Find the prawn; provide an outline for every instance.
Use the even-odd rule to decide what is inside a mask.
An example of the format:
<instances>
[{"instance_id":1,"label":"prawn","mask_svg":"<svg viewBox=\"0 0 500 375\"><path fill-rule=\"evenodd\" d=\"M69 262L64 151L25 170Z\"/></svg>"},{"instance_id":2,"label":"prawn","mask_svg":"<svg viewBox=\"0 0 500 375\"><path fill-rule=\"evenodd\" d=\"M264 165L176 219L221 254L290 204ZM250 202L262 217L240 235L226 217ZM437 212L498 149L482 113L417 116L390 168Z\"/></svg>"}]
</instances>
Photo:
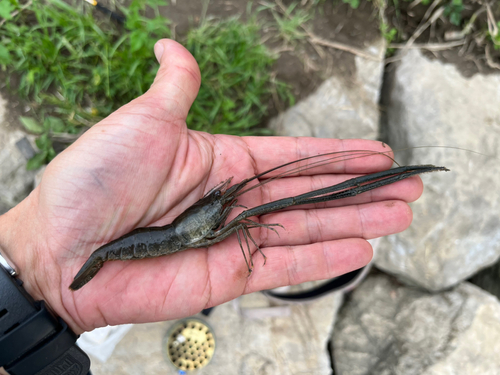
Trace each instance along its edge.
<instances>
[{"instance_id":1,"label":"prawn","mask_svg":"<svg viewBox=\"0 0 500 375\"><path fill-rule=\"evenodd\" d=\"M293 197L278 200L245 210L226 225L225 222L231 211L237 207L245 207L237 204L237 198L247 192L277 179L316 167L322 166L333 162L349 160L361 157L380 154L393 159L384 152L360 150L345 152L334 152L304 158L275 167L228 187L233 177L222 182L213 188L200 199L182 213L170 224L160 227L137 228L129 233L102 246L93 252L77 274L69 287L73 291L80 289L94 277L106 261L117 260L127 260L148 258L171 254L191 248L204 248L222 241L235 232L249 272L253 270L253 265L248 238L267 259L251 236L249 230L256 227L263 227L274 231L279 224L260 224L248 218L273 212L292 206L330 201L354 196L376 188L396 182L418 174L437 171L449 171L444 167L438 167L431 165L404 166L351 179L335 185L313 191ZM302 166L298 166L245 189L250 182L281 168L315 158L327 158ZM248 263L239 233L241 231L245 239L251 263Z\"/></svg>"}]
</instances>

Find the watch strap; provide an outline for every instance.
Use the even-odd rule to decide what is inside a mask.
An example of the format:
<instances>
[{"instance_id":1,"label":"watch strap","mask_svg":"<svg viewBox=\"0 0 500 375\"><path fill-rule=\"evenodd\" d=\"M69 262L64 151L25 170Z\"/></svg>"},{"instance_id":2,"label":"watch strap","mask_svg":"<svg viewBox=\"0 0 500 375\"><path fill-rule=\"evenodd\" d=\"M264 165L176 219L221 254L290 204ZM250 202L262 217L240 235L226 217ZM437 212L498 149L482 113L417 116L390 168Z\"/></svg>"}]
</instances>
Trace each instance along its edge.
<instances>
[{"instance_id":1,"label":"watch strap","mask_svg":"<svg viewBox=\"0 0 500 375\"><path fill-rule=\"evenodd\" d=\"M84 375L88 373L90 366L90 361L87 355L75 344L77 337L62 319L56 317L48 310L43 301L36 301L23 289L21 280L13 277L0 264L0 364L11 375L40 375L59 374Z\"/></svg>"}]
</instances>

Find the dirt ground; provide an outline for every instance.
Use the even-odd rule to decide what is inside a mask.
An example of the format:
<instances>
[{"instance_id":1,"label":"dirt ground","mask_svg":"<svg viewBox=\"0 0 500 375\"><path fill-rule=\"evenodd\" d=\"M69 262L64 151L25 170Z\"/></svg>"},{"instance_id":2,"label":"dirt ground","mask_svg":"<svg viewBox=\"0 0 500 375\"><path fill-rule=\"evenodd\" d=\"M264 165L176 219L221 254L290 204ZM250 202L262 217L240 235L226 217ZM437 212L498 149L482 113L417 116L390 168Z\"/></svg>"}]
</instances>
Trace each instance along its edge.
<instances>
[{"instance_id":1,"label":"dirt ground","mask_svg":"<svg viewBox=\"0 0 500 375\"><path fill-rule=\"evenodd\" d=\"M451 43L457 40L452 37L454 33L458 39L463 38L458 34L466 27L467 21L477 12L477 17L470 31L465 37L465 44L460 46L447 48L441 51L425 52L427 57L455 65L465 77L470 77L478 73L483 74L500 73L500 48L494 49L484 36L487 26L487 13L485 5L489 4L493 16L496 21L500 21L500 1L472 0L463 0L464 8L462 15L462 23L460 27L452 24L447 16L443 15L434 22L415 40L416 44L438 43L442 44ZM400 9L393 6L388 6L385 13L386 19L390 25L398 30L405 41L412 37L419 26L425 23L424 17L429 7L421 4L411 7L415 2L399 1ZM486 47L493 63L497 64L498 68L494 68L489 65L486 56ZM435 6L434 11L438 10L440 6Z\"/></svg>"},{"instance_id":2,"label":"dirt ground","mask_svg":"<svg viewBox=\"0 0 500 375\"><path fill-rule=\"evenodd\" d=\"M305 40L291 46L280 46L275 43L268 43L272 49L291 49L281 54L275 66L277 77L291 85L298 100L308 95L327 77L335 75L348 80L353 73L352 54L320 46L313 46ZM302 1L309 12L314 15L313 20L308 22L314 34L325 39L342 43L359 48L369 45L372 40L380 35L378 13L372 1L362 0L358 9L354 10L347 4L337 1L327 0L314 5L309 1ZM485 51L486 40L482 38L487 24L487 13L484 9L479 12L471 32L467 35L465 44L440 51L426 52L427 56L456 66L464 76L469 77L477 73L486 74L499 72L487 63ZM385 13L385 17L389 25L399 31L399 42L403 43L411 37L422 23L429 7L417 2L399 1L397 7L389 0ZM464 0L463 23L460 27L452 24L447 16L443 15L434 22L414 41L418 44L433 43L446 43L454 41L449 37L463 29L467 20L485 4L486 0ZM203 12L200 0L185 0L176 2L164 9L164 14L176 24L176 32L182 37L190 27L199 22ZM209 2L205 13L207 17L222 18L237 16L245 19L248 4L248 0L213 0ZM500 2L490 2L492 13L498 22L500 19ZM493 62L500 64L500 49L495 50L490 44L489 53ZM272 21L271 11L261 11L258 16L264 21ZM276 33L271 27L262 31L264 41L270 39L269 33ZM253 9L265 2L254 2ZM285 7L293 3L292 1L283 1Z\"/></svg>"},{"instance_id":3,"label":"dirt ground","mask_svg":"<svg viewBox=\"0 0 500 375\"><path fill-rule=\"evenodd\" d=\"M293 45L287 45L272 39L277 31L272 27L265 27L262 31L262 38L270 48L276 51L282 51L274 67L277 78L291 85L297 101L306 97L312 92L328 77L336 75L347 80L352 76L353 63L354 55L345 52L308 43L306 39ZM314 34L322 38L347 44L354 47L361 48L370 44L372 40L379 36L378 26L377 11L371 2L363 2L355 12L349 5L339 2L325 1L313 7L312 3L304 7L315 17L308 24ZM163 14L175 24L176 35L180 38L187 33L188 29L201 20L203 10L200 0L184 0L163 9ZM211 0L206 11L206 17L217 18L240 17L243 21L247 15L248 0ZM258 13L259 20L272 25L273 18L272 13L266 10ZM283 6L288 7L294 1L284 1ZM252 10L256 9L262 2L254 2ZM277 113L275 107L270 115ZM280 7L276 5L278 12Z\"/></svg>"}]
</instances>

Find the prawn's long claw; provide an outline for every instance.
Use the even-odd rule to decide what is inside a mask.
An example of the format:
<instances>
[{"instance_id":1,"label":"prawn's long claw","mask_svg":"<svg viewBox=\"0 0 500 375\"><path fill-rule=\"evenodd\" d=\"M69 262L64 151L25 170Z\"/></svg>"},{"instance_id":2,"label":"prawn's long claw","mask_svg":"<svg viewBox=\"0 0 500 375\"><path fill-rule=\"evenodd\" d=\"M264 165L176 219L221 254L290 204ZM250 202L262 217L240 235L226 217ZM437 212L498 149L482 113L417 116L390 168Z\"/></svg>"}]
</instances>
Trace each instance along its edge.
<instances>
[{"instance_id":1,"label":"prawn's long claw","mask_svg":"<svg viewBox=\"0 0 500 375\"><path fill-rule=\"evenodd\" d=\"M73 281L69 287L70 290L75 291L79 289L89 282L97 273L102 267L104 263L103 257L99 256L92 257L93 253L90 257L82 267L75 277Z\"/></svg>"}]
</instances>

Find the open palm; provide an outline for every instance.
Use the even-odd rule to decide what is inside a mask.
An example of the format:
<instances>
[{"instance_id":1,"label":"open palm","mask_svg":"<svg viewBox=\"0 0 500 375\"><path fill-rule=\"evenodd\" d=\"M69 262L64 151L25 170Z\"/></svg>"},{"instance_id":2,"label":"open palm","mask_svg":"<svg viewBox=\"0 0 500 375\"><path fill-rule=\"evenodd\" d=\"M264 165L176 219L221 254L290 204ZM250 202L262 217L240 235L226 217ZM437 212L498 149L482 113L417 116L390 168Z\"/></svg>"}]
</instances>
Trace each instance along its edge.
<instances>
[{"instance_id":1,"label":"open palm","mask_svg":"<svg viewBox=\"0 0 500 375\"><path fill-rule=\"evenodd\" d=\"M423 189L420 178L412 178L343 202L329 203L321 208L305 207L262 217L263 222L284 224L279 237L266 230L254 230L253 235L269 259L264 267L261 255L254 253L255 270L250 278L235 235L209 249L193 249L163 257L123 262L107 262L94 279L76 293L67 289L73 278L90 254L98 247L138 227L166 225L215 185L233 175L236 182L280 164L319 153L360 149L387 151L384 145L371 141L352 140L346 141L304 138L236 137L191 131L186 128L185 119L199 87L200 77L196 62L183 47L172 41L163 40L157 45L161 66L154 84L146 94L128 104L92 128L48 165L39 187L23 202L0 219L1 227L10 228L0 245L18 269L28 291L37 299L44 299L77 333L109 324L158 321L188 316L205 308L225 302L245 293L306 281L330 278L363 266L372 258L371 246L364 240L404 230L411 223L411 211L405 202L417 199ZM390 167L392 161L382 156L329 166L340 174L313 174L277 182L242 196L239 203L249 207L332 184L361 173L369 173Z\"/></svg>"}]
</instances>

